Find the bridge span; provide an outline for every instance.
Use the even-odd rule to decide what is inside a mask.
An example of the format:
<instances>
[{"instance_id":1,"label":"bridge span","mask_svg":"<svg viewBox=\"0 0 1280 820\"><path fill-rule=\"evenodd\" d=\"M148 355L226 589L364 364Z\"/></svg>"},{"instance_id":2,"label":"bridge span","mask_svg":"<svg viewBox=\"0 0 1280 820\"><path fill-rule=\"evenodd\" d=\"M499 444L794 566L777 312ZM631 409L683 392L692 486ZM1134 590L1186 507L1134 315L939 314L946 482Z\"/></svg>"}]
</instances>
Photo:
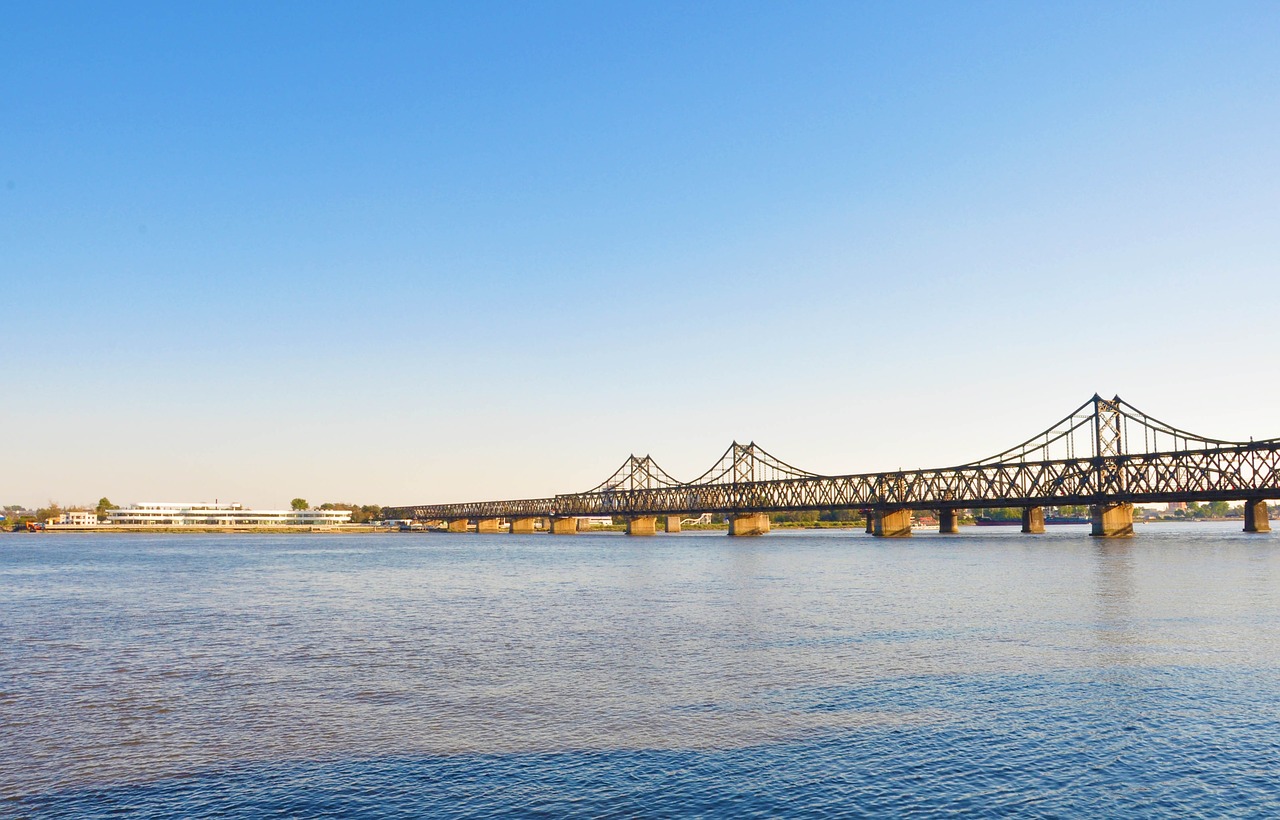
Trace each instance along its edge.
<instances>
[{"instance_id":1,"label":"bridge span","mask_svg":"<svg viewBox=\"0 0 1280 820\"><path fill-rule=\"evenodd\" d=\"M1044 532L1044 506L1089 505L1094 536L1132 536L1134 503L1243 501L1245 532L1270 531L1266 499L1280 498L1280 438L1237 443L1193 434L1154 419L1116 396L1108 400L1095 395L1056 424L1018 445L982 460L947 468L827 476L807 472L779 460L755 444L733 443L710 469L691 481L675 480L649 457L630 456L609 478L590 490L545 498L389 507L382 511L389 518L434 522L453 532L466 532L473 521L477 532L498 532L504 518L513 533L534 533L536 520L543 519L552 534L576 533L579 519L600 516L624 516L629 535L655 534L659 516L667 516L667 531L678 531L680 517L708 513L728 516L731 535L759 535L769 532L769 512L857 510L867 514L867 531L877 536L910 536L912 511L937 511L941 532L957 533L960 511L1021 506L1023 532Z\"/></svg>"}]
</instances>

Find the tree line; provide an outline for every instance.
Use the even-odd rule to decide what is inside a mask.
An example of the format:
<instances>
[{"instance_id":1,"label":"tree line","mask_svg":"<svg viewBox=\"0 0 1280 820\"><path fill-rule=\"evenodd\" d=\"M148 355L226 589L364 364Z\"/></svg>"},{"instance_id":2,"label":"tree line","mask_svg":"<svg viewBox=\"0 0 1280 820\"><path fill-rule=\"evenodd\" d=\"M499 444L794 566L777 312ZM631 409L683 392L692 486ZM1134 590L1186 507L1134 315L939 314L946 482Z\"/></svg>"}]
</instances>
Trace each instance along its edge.
<instances>
[{"instance_id":1,"label":"tree line","mask_svg":"<svg viewBox=\"0 0 1280 820\"><path fill-rule=\"evenodd\" d=\"M351 523L367 523L382 519L382 509L380 505L372 504L361 505L338 502L325 502L316 507L312 508L304 498L295 498L290 501L291 509L299 511L313 509L328 511L351 511Z\"/></svg>"},{"instance_id":2,"label":"tree line","mask_svg":"<svg viewBox=\"0 0 1280 820\"><path fill-rule=\"evenodd\" d=\"M42 523L51 519L56 519L65 512L94 510L99 520L104 519L108 510L119 509L119 505L114 504L106 497L102 497L94 508L83 506L63 506L53 501L33 511L18 505L7 505L2 508L6 525L21 525L29 521ZM326 502L313 509L321 510L342 510L351 511L351 523L367 523L381 519L381 506L376 504L354 504L335 502ZM291 509L300 511L312 508L306 500L301 498L293 498L290 503Z\"/></svg>"}]
</instances>

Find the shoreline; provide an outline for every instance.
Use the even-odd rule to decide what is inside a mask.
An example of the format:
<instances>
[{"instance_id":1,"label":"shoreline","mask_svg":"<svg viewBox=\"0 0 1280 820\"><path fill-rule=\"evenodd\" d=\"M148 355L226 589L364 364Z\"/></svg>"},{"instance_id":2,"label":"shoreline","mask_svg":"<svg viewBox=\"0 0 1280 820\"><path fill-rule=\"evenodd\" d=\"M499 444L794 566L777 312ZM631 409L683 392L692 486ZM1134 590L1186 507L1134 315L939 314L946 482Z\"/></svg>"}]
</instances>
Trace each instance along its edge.
<instances>
[{"instance_id":1,"label":"shoreline","mask_svg":"<svg viewBox=\"0 0 1280 820\"><path fill-rule=\"evenodd\" d=\"M328 535L363 534L423 534L437 531L423 529L403 530L396 527L376 526L368 524L315 527L306 525L258 526L220 526L198 525L187 526L107 525L51 525L40 531L44 533L74 533L95 534L110 533L133 534L305 534ZM809 530L831 530L862 529L866 524L847 522L779 522L772 525L772 529ZM1194 524L1242 521L1242 518L1225 517L1221 518L1186 519L1168 518L1135 519L1135 524ZM703 524L683 527L683 531L723 531L728 529L728 524ZM613 525L584 531L601 533L625 531L624 525ZM6 529L0 529L0 534L34 534ZM965 527L976 526L971 520L960 524ZM928 529L937 525L929 524L914 529Z\"/></svg>"},{"instance_id":2,"label":"shoreline","mask_svg":"<svg viewBox=\"0 0 1280 820\"><path fill-rule=\"evenodd\" d=\"M196 534L233 533L256 534L370 534L397 533L397 529L360 524L325 527L314 527L307 525L285 526L217 526L201 525L183 526L167 525L163 526L129 525L46 525L45 529L35 533L18 532L23 534L62 533L121 533ZM11 530L3 530L4 533L11 533Z\"/></svg>"}]
</instances>

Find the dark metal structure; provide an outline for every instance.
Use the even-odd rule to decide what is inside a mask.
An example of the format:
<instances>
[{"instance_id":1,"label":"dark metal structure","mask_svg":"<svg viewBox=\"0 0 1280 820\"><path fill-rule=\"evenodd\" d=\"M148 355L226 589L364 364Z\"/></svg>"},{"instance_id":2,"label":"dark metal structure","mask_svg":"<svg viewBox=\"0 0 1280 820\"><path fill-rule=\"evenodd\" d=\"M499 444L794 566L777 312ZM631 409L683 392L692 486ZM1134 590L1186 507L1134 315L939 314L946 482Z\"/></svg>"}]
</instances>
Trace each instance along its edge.
<instances>
[{"instance_id":1,"label":"dark metal structure","mask_svg":"<svg viewBox=\"0 0 1280 820\"><path fill-rule=\"evenodd\" d=\"M390 518L445 521L464 519L723 513L727 514L844 509L884 511L1188 501L1255 500L1280 497L1280 438L1235 443L1190 433L1149 416L1116 396L1108 400L1095 395L1055 425L1014 447L979 461L948 468L829 476L809 473L779 460L755 444L732 444L707 472L687 483L671 477L649 457L631 456L611 477L589 491L538 499L393 507L382 510Z\"/></svg>"}]
</instances>

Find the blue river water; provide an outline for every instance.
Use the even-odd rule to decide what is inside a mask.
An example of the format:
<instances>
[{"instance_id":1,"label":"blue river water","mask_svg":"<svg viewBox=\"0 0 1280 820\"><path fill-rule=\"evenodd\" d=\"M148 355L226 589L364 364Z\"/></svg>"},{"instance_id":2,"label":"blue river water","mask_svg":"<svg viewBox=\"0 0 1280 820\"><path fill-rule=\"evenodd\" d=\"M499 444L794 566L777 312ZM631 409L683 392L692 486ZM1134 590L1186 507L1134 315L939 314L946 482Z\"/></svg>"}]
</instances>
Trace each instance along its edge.
<instances>
[{"instance_id":1,"label":"blue river water","mask_svg":"<svg viewBox=\"0 0 1280 820\"><path fill-rule=\"evenodd\" d=\"M1074 525L1027 537L1010 528L965 528L961 535L879 540L855 531L782 531L750 540L703 532L635 539L619 535L0 535L0 817L529 817L1162 816L1280 815L1280 535L1244 535L1237 524L1146 524L1132 540L1098 540Z\"/></svg>"}]
</instances>

